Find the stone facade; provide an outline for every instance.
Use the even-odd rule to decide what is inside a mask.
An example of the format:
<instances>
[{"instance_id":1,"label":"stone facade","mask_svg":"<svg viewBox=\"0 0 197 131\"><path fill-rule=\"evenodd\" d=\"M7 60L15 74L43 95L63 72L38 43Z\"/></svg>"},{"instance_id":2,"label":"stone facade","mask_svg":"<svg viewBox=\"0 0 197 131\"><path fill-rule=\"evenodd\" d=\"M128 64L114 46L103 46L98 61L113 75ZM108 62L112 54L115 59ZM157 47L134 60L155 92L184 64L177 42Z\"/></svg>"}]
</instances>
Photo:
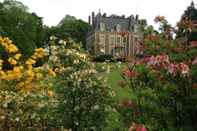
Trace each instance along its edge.
<instances>
[{"instance_id":1,"label":"stone facade","mask_svg":"<svg viewBox=\"0 0 197 131\"><path fill-rule=\"evenodd\" d=\"M111 55L116 58L131 56L135 55L136 49L137 44L138 44L142 37L142 33L140 31L140 25L143 25L142 21L138 20L138 16L135 17L132 15L126 19L125 16L115 16L117 15L106 16L106 14L101 15L101 13L99 13L95 16L94 11L91 18L89 15L89 23L92 27L92 31L88 32L86 46L89 52L97 56L100 55Z\"/></svg>"}]
</instances>

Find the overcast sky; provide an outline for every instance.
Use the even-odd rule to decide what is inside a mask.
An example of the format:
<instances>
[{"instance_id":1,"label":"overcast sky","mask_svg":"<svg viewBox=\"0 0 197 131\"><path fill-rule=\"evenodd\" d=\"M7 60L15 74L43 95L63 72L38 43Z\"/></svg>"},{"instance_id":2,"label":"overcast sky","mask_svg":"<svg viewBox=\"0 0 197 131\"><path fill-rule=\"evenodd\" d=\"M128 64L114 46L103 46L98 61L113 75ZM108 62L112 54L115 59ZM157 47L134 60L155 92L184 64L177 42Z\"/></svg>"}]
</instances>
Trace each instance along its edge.
<instances>
[{"instance_id":1,"label":"overcast sky","mask_svg":"<svg viewBox=\"0 0 197 131\"><path fill-rule=\"evenodd\" d=\"M43 17L44 23L44 24L49 25L49 26L58 24L59 21L67 14L74 16L79 19L81 19L85 21L88 21L88 15L90 15L92 11L99 12L99 8L101 11L101 13L106 13L109 15L114 14L121 15L125 14L124 15L128 16L132 14L139 14L139 17L147 19L149 25L150 24L154 24L153 20L155 16L160 15L165 15L168 20L171 24L175 25L175 23L179 20L181 15L188 5L190 5L191 1L192 0L18 0L20 1L24 4L28 6L31 12L36 12L39 16ZM193 0L196 4L197 4L197 0Z\"/></svg>"}]
</instances>

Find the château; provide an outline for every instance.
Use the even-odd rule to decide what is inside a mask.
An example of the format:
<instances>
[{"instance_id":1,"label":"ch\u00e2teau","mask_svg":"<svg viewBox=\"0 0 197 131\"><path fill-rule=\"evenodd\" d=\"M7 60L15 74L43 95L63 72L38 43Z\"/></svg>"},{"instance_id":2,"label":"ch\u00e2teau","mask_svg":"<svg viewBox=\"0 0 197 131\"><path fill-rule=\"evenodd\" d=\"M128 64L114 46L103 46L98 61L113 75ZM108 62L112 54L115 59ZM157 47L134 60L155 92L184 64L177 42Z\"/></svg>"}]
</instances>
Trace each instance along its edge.
<instances>
[{"instance_id":1,"label":"ch\u00e2teau","mask_svg":"<svg viewBox=\"0 0 197 131\"><path fill-rule=\"evenodd\" d=\"M88 51L96 56L103 55L110 55L116 58L131 56L135 55L136 54L136 50L137 44L139 44L143 37L141 29L142 25L146 24L146 20L140 20L138 15L135 16L133 15L126 17L124 15L120 16L114 15L107 16L107 14L106 13L102 14L99 12L96 16L94 12L92 12L92 14L89 18L89 23L92 27L92 30L88 33L86 43L86 47Z\"/></svg>"}]
</instances>

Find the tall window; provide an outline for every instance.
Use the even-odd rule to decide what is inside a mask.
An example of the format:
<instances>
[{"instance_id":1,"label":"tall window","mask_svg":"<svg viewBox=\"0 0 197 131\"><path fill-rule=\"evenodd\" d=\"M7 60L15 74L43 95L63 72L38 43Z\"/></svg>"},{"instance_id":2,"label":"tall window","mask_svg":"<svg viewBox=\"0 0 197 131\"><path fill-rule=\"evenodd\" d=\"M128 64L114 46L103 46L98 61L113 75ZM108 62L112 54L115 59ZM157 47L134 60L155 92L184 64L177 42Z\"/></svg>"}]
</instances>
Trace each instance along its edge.
<instances>
[{"instance_id":1,"label":"tall window","mask_svg":"<svg viewBox=\"0 0 197 131\"><path fill-rule=\"evenodd\" d=\"M115 37L114 36L110 36L110 43L109 41L110 45L114 45L115 43Z\"/></svg>"},{"instance_id":2,"label":"tall window","mask_svg":"<svg viewBox=\"0 0 197 131\"><path fill-rule=\"evenodd\" d=\"M100 34L100 44L104 44L105 42L105 35L104 34Z\"/></svg>"},{"instance_id":3,"label":"tall window","mask_svg":"<svg viewBox=\"0 0 197 131\"><path fill-rule=\"evenodd\" d=\"M118 24L116 26L116 31L119 32L121 31L121 26L122 25Z\"/></svg>"},{"instance_id":4,"label":"tall window","mask_svg":"<svg viewBox=\"0 0 197 131\"><path fill-rule=\"evenodd\" d=\"M134 32L138 32L138 25L135 25L134 28Z\"/></svg>"},{"instance_id":5,"label":"tall window","mask_svg":"<svg viewBox=\"0 0 197 131\"><path fill-rule=\"evenodd\" d=\"M100 51L103 53L105 53L105 35L104 34L100 34L100 42L99 40Z\"/></svg>"},{"instance_id":6,"label":"tall window","mask_svg":"<svg viewBox=\"0 0 197 131\"><path fill-rule=\"evenodd\" d=\"M101 31L105 31L105 23L101 22L100 25L100 29Z\"/></svg>"},{"instance_id":7,"label":"tall window","mask_svg":"<svg viewBox=\"0 0 197 131\"><path fill-rule=\"evenodd\" d=\"M121 42L121 38L119 37L117 37L117 43L120 44Z\"/></svg>"},{"instance_id":8,"label":"tall window","mask_svg":"<svg viewBox=\"0 0 197 131\"><path fill-rule=\"evenodd\" d=\"M125 43L127 42L127 38L125 36L123 39L124 44Z\"/></svg>"}]
</instances>

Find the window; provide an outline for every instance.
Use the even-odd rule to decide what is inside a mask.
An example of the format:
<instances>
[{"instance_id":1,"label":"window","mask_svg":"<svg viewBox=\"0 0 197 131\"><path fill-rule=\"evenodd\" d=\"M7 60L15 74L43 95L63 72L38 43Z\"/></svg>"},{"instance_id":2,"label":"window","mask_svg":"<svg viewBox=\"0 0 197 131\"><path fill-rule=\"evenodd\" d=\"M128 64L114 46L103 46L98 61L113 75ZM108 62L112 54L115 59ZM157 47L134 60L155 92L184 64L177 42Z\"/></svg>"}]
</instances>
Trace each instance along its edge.
<instances>
[{"instance_id":1,"label":"window","mask_svg":"<svg viewBox=\"0 0 197 131\"><path fill-rule=\"evenodd\" d=\"M136 24L134 27L134 32L138 32L138 26Z\"/></svg>"},{"instance_id":2,"label":"window","mask_svg":"<svg viewBox=\"0 0 197 131\"><path fill-rule=\"evenodd\" d=\"M138 41L138 38L136 36L135 38L135 43L139 42Z\"/></svg>"},{"instance_id":3,"label":"window","mask_svg":"<svg viewBox=\"0 0 197 131\"><path fill-rule=\"evenodd\" d=\"M121 31L121 27L120 24L117 24L116 29L117 32L120 32Z\"/></svg>"},{"instance_id":4,"label":"window","mask_svg":"<svg viewBox=\"0 0 197 131\"><path fill-rule=\"evenodd\" d=\"M110 45L112 45L116 42L114 42L114 37L112 35L110 38Z\"/></svg>"},{"instance_id":5,"label":"window","mask_svg":"<svg viewBox=\"0 0 197 131\"><path fill-rule=\"evenodd\" d=\"M101 22L100 25L100 29L101 31L105 31L105 24Z\"/></svg>"},{"instance_id":6,"label":"window","mask_svg":"<svg viewBox=\"0 0 197 131\"><path fill-rule=\"evenodd\" d=\"M134 24L131 28L132 31L134 31Z\"/></svg>"},{"instance_id":7,"label":"window","mask_svg":"<svg viewBox=\"0 0 197 131\"><path fill-rule=\"evenodd\" d=\"M101 33L99 35L99 45L98 46L100 53L105 53L105 35Z\"/></svg>"},{"instance_id":8,"label":"window","mask_svg":"<svg viewBox=\"0 0 197 131\"><path fill-rule=\"evenodd\" d=\"M100 43L102 43L102 45L105 41L105 37L102 33L100 36Z\"/></svg>"},{"instance_id":9,"label":"window","mask_svg":"<svg viewBox=\"0 0 197 131\"><path fill-rule=\"evenodd\" d=\"M117 39L117 43L121 43L121 38L119 36Z\"/></svg>"},{"instance_id":10,"label":"window","mask_svg":"<svg viewBox=\"0 0 197 131\"><path fill-rule=\"evenodd\" d=\"M125 36L123 39L124 44L125 43L127 42L127 38Z\"/></svg>"}]
</instances>

